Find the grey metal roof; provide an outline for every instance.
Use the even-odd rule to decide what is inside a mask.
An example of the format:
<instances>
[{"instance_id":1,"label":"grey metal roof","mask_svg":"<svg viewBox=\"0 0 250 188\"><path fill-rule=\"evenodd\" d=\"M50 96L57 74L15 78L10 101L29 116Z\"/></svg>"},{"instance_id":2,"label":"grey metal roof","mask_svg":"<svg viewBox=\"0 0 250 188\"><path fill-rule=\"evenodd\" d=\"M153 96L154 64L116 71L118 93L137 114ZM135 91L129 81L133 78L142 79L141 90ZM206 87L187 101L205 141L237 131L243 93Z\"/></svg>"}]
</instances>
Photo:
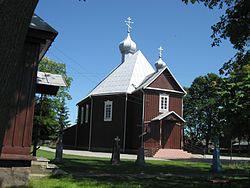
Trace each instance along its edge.
<instances>
[{"instance_id":1,"label":"grey metal roof","mask_svg":"<svg viewBox=\"0 0 250 188\"><path fill-rule=\"evenodd\" d=\"M62 87L60 86L64 87L67 86L67 85L63 77L61 76L63 75L55 74L54 74L43 72L38 71L37 74L37 84L53 86L57 86Z\"/></svg>"},{"instance_id":2,"label":"grey metal roof","mask_svg":"<svg viewBox=\"0 0 250 188\"><path fill-rule=\"evenodd\" d=\"M53 28L40 17L38 15L34 14L33 14L30 25L29 27L35 29L41 30L54 33L57 33L57 31Z\"/></svg>"},{"instance_id":3,"label":"grey metal roof","mask_svg":"<svg viewBox=\"0 0 250 188\"><path fill-rule=\"evenodd\" d=\"M120 93L126 93L130 94L136 90L136 89L143 81L147 76L155 72L152 66L151 65L144 56L141 51L137 51L137 52L126 59L126 61L121 64L116 68L105 78L90 92L88 96L95 95L102 95Z\"/></svg>"},{"instance_id":4,"label":"grey metal roof","mask_svg":"<svg viewBox=\"0 0 250 188\"><path fill-rule=\"evenodd\" d=\"M182 122L185 122L185 120L175 112L173 111L167 111L163 113L152 119L151 121L154 121L161 120L168 116L172 114L176 115Z\"/></svg>"}]
</instances>

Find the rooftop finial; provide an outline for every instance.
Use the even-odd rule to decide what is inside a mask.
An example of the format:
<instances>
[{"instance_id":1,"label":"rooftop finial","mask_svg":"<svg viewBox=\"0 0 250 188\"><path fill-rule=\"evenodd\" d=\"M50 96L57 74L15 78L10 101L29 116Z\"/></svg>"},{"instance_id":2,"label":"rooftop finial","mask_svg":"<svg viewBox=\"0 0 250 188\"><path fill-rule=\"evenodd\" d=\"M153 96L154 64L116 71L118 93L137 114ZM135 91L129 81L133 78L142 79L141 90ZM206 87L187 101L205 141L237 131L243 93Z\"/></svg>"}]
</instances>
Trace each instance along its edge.
<instances>
[{"instance_id":1,"label":"rooftop finial","mask_svg":"<svg viewBox=\"0 0 250 188\"><path fill-rule=\"evenodd\" d=\"M159 51L159 58L162 58L163 47L162 49L161 45L158 49Z\"/></svg>"},{"instance_id":2,"label":"rooftop finial","mask_svg":"<svg viewBox=\"0 0 250 188\"><path fill-rule=\"evenodd\" d=\"M131 30L132 29L131 24L135 23L133 22L132 21L131 17L129 17L128 17L126 22L125 20L125 22L128 28L127 31L129 34Z\"/></svg>"},{"instance_id":3,"label":"rooftop finial","mask_svg":"<svg viewBox=\"0 0 250 188\"><path fill-rule=\"evenodd\" d=\"M157 71L162 70L165 66L166 68L166 64L162 59L162 55L163 49L161 46L158 48L159 52L159 58L156 62L155 64L156 68Z\"/></svg>"}]
</instances>

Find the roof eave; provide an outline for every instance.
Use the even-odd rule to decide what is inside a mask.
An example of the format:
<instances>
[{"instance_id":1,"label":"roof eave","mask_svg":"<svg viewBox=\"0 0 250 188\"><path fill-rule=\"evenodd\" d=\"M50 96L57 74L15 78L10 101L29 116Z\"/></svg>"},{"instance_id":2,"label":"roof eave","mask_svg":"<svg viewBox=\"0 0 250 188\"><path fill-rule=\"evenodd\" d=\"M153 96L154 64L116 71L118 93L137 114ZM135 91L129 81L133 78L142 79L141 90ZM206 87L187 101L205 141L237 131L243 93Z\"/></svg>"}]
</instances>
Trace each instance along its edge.
<instances>
[{"instance_id":1,"label":"roof eave","mask_svg":"<svg viewBox=\"0 0 250 188\"><path fill-rule=\"evenodd\" d=\"M150 121L160 121L168 116L172 114L176 115L183 123L187 122L180 116L175 112L173 111L171 111L167 113L163 116L157 119L154 118Z\"/></svg>"},{"instance_id":2,"label":"roof eave","mask_svg":"<svg viewBox=\"0 0 250 188\"><path fill-rule=\"evenodd\" d=\"M158 75L156 76L151 80L146 85L142 87L142 89L146 89L152 82L156 80L159 76L160 75L167 69L175 81L182 91L183 91L184 95L188 94L187 93L179 83L170 70L166 65L162 70L158 71L160 72L156 74Z\"/></svg>"}]
</instances>

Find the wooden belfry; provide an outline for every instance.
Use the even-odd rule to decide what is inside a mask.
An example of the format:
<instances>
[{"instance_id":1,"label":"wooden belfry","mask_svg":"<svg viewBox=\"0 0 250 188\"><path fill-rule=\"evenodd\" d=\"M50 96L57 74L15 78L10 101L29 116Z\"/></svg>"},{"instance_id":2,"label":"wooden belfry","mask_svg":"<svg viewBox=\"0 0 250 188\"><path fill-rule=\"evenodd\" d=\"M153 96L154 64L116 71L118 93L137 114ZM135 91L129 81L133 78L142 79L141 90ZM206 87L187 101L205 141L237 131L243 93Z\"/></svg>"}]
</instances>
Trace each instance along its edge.
<instances>
[{"instance_id":1,"label":"wooden belfry","mask_svg":"<svg viewBox=\"0 0 250 188\"><path fill-rule=\"evenodd\" d=\"M5 136L3 141L2 148L0 155L0 167L7 166L5 167L16 166L30 166L32 158L30 154L32 141L33 113L34 115L34 100L36 89L37 88L42 87L47 94L51 93L51 94L55 93L58 86L50 85L47 89L44 84L38 81L38 87L37 86L37 72L38 64L54 40L57 35L57 31L50 26L39 17L34 14L32 18L26 38L24 46L22 58L19 62L18 73L15 78L16 85L15 98L10 105L10 115L8 127L5 131Z\"/></svg>"}]
</instances>

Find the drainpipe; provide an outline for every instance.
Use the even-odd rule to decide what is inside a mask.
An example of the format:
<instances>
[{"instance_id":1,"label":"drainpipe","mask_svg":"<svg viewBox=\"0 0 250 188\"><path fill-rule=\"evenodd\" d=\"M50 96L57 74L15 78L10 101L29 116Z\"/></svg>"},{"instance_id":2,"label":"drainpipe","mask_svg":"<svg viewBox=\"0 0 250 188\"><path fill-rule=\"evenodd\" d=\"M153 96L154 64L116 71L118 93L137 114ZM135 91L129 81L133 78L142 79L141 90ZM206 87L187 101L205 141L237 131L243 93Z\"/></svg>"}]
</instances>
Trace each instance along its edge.
<instances>
[{"instance_id":1,"label":"drainpipe","mask_svg":"<svg viewBox=\"0 0 250 188\"><path fill-rule=\"evenodd\" d=\"M126 136L126 131L127 117L127 99L128 97L126 92L125 97L125 102L124 117L124 127L123 142L123 152L125 152L125 148Z\"/></svg>"},{"instance_id":2,"label":"drainpipe","mask_svg":"<svg viewBox=\"0 0 250 188\"><path fill-rule=\"evenodd\" d=\"M90 117L90 123L89 138L89 145L88 150L92 149L91 148L91 144L92 134L92 122L93 108L93 99L90 95L91 103L91 110L90 114L91 112Z\"/></svg>"}]
</instances>

